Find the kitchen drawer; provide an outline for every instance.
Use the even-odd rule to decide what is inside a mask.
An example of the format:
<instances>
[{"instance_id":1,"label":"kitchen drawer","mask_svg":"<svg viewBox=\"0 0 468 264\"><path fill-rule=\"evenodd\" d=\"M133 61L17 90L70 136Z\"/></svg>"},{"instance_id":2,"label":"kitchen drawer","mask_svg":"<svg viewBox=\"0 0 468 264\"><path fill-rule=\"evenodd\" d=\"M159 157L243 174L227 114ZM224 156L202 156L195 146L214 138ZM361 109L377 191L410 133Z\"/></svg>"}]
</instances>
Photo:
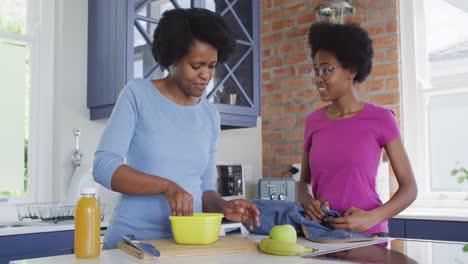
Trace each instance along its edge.
<instances>
[{"instance_id":1,"label":"kitchen drawer","mask_svg":"<svg viewBox=\"0 0 468 264\"><path fill-rule=\"evenodd\" d=\"M388 222L389 229L389 233L390 237L400 238L404 238L406 237L405 226L405 220L403 219L390 219Z\"/></svg>"},{"instance_id":2,"label":"kitchen drawer","mask_svg":"<svg viewBox=\"0 0 468 264\"><path fill-rule=\"evenodd\" d=\"M468 242L468 222L458 221L425 220L415 219L404 219L400 218L396 219L394 218L389 220L390 237L408 238L419 239L438 240L455 241Z\"/></svg>"},{"instance_id":3,"label":"kitchen drawer","mask_svg":"<svg viewBox=\"0 0 468 264\"><path fill-rule=\"evenodd\" d=\"M409 238L423 239L440 240L457 241L468 242L468 222L448 221L415 220L405 220L406 233L406 237Z\"/></svg>"},{"instance_id":4,"label":"kitchen drawer","mask_svg":"<svg viewBox=\"0 0 468 264\"><path fill-rule=\"evenodd\" d=\"M28 234L1 236L0 239L0 264L7 264L12 260L42 257L66 254L70 254L73 253L74 243L74 230L70 230L66 231L50 232Z\"/></svg>"}]
</instances>

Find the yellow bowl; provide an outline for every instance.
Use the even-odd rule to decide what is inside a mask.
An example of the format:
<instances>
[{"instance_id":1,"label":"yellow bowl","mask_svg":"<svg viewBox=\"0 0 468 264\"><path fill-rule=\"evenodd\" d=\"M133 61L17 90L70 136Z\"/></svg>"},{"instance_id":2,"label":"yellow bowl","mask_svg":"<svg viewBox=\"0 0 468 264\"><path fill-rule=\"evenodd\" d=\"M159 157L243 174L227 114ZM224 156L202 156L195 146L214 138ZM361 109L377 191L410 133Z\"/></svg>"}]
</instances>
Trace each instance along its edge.
<instances>
[{"instance_id":1,"label":"yellow bowl","mask_svg":"<svg viewBox=\"0 0 468 264\"><path fill-rule=\"evenodd\" d=\"M171 222L173 235L176 243L179 244L210 244L215 242L218 240L223 214L219 213L194 213L193 216L170 216L169 218Z\"/></svg>"}]
</instances>

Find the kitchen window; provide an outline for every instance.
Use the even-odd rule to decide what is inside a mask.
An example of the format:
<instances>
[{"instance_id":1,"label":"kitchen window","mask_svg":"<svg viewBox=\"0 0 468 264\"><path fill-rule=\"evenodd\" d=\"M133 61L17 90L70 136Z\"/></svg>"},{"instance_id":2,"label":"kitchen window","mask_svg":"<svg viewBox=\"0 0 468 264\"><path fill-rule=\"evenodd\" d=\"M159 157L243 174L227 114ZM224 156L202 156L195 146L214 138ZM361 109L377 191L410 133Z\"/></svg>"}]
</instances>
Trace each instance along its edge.
<instances>
[{"instance_id":1,"label":"kitchen window","mask_svg":"<svg viewBox=\"0 0 468 264\"><path fill-rule=\"evenodd\" d=\"M0 144L3 148L0 152L0 195L8 197L23 195L27 190L27 153L29 125L29 84L28 80L30 75L29 66L29 49L30 45L29 36L25 33L26 15L26 7L24 1L4 1L0 3L0 29L3 33L0 42L0 71L2 74L2 96L0 100L0 118L7 124L3 128Z\"/></svg>"},{"instance_id":2,"label":"kitchen window","mask_svg":"<svg viewBox=\"0 0 468 264\"><path fill-rule=\"evenodd\" d=\"M133 35L129 35L133 44L133 58L129 58L130 63L126 66L130 73L130 78L160 79L167 75L167 71L160 68L153 58L151 51L151 44L154 30L162 15L167 10L178 8L187 8L194 7L208 9L221 15L233 30L236 36L237 42L236 48L231 57L224 63L217 64L215 75L207 86L206 95L208 101L216 105L220 113L222 128L249 127L255 127L260 111L260 75L259 56L260 52L259 43L259 29L258 25L259 1L193 0L129 0L130 6L134 4L133 21ZM109 103L111 99L103 98L101 90L107 85L96 84L100 81L99 76L88 76L88 85L93 101L89 104L91 108L91 120L106 117L110 111L104 110L113 107ZM94 55L88 61L93 66ZM115 86L110 85L110 89L114 94ZM91 39L96 38L92 31ZM98 50L99 46L91 50Z\"/></svg>"},{"instance_id":3,"label":"kitchen window","mask_svg":"<svg viewBox=\"0 0 468 264\"><path fill-rule=\"evenodd\" d=\"M0 99L0 114L2 122L2 129L0 135L0 194L0 209L2 217L7 217L14 214L14 204L35 202L50 201L52 190L51 167L53 104L53 76L54 20L55 14L54 1L40 0L1 0L0 5L0 67L2 99Z\"/></svg>"},{"instance_id":4,"label":"kitchen window","mask_svg":"<svg viewBox=\"0 0 468 264\"><path fill-rule=\"evenodd\" d=\"M466 28L468 21L468 2L464 0L416 0L414 1L400 1L400 6L402 81L402 110L404 139L413 167L419 188L419 195L414 207L423 207L468 208L468 170L468 132L468 32Z\"/></svg>"}]
</instances>

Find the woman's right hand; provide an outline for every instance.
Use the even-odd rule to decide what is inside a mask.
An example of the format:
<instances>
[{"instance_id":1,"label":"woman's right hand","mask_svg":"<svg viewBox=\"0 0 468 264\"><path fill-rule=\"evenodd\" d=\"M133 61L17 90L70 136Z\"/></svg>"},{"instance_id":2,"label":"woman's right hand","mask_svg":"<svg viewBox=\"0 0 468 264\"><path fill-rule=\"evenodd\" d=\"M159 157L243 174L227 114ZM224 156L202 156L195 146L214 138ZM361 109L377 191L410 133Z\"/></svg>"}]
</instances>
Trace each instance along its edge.
<instances>
[{"instance_id":1,"label":"woman's right hand","mask_svg":"<svg viewBox=\"0 0 468 264\"><path fill-rule=\"evenodd\" d=\"M329 208L329 204L327 203L329 202L324 199L316 199L310 198L307 202L303 204L306 215L306 219L308 216L308 218L317 222L317 223L321 223L326 216L325 212L321 209L321 205L324 205L328 210Z\"/></svg>"},{"instance_id":2,"label":"woman's right hand","mask_svg":"<svg viewBox=\"0 0 468 264\"><path fill-rule=\"evenodd\" d=\"M180 216L191 216L193 213L193 199L192 195L187 192L175 182L169 181L164 195L170 207L171 211L171 215Z\"/></svg>"}]
</instances>

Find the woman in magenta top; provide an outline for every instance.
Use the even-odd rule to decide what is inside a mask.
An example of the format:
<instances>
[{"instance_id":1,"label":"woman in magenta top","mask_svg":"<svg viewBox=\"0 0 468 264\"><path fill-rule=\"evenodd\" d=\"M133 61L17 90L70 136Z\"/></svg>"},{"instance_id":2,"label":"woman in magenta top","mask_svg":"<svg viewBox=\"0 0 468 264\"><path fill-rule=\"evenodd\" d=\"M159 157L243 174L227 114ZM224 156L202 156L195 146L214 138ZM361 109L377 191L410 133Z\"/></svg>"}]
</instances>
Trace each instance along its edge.
<instances>
[{"instance_id":1,"label":"woman in magenta top","mask_svg":"<svg viewBox=\"0 0 468 264\"><path fill-rule=\"evenodd\" d=\"M402 142L395 114L389 109L366 102L358 96L355 85L364 81L371 71L373 54L372 41L365 30L357 25L347 24L314 23L310 28L309 37L313 62L312 77L320 95L321 100L330 104L311 113L307 117L304 138L304 149L301 178L299 186L299 198L304 206L307 217L321 223L326 218L321 206L338 211L344 216L338 218L326 219L327 224L337 229L341 229L369 234L388 234L387 220L402 211L414 201L417 195L417 188L409 160ZM387 203L382 204L375 189L375 184L378 167L382 156L382 149L385 149L398 182L399 188ZM312 185L312 195L309 191L308 184Z\"/></svg>"}]
</instances>

